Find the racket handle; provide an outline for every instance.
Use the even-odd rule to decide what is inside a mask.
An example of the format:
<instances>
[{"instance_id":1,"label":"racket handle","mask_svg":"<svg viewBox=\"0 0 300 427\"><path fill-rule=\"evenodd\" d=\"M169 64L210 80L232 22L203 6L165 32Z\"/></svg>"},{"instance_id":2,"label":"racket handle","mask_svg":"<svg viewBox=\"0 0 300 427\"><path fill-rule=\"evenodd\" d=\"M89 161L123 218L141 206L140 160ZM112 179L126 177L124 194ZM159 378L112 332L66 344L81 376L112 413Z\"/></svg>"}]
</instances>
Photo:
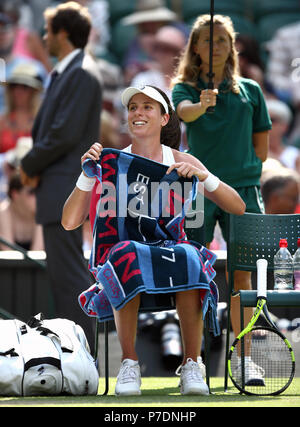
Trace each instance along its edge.
<instances>
[{"instance_id":1,"label":"racket handle","mask_svg":"<svg viewBox=\"0 0 300 427\"><path fill-rule=\"evenodd\" d=\"M260 298L265 298L266 300L267 292L267 271L268 261L265 259L258 259L256 263L257 267L257 297Z\"/></svg>"},{"instance_id":2,"label":"racket handle","mask_svg":"<svg viewBox=\"0 0 300 427\"><path fill-rule=\"evenodd\" d=\"M213 90L214 88L214 84L213 79L215 74L211 71L207 74L209 80L207 88ZM215 107L213 106L211 106L206 109L206 113L211 114L215 112Z\"/></svg>"}]
</instances>

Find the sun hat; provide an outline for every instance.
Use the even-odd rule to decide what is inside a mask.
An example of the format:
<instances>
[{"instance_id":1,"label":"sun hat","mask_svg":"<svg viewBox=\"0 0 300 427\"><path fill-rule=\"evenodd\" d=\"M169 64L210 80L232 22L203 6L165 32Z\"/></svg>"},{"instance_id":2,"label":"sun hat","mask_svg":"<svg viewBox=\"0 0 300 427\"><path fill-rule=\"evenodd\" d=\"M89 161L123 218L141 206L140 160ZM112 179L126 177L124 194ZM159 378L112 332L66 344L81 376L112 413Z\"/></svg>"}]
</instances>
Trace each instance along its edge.
<instances>
[{"instance_id":1,"label":"sun hat","mask_svg":"<svg viewBox=\"0 0 300 427\"><path fill-rule=\"evenodd\" d=\"M122 19L122 23L125 25L133 25L142 23L147 22L165 22L176 21L177 17L176 13L167 8L162 0L140 0L137 7L137 11L127 16Z\"/></svg>"},{"instance_id":2,"label":"sun hat","mask_svg":"<svg viewBox=\"0 0 300 427\"><path fill-rule=\"evenodd\" d=\"M43 83L42 78L39 74L37 67L30 63L21 63L16 65L5 83L9 85L10 84L18 84L23 85L39 90L43 90Z\"/></svg>"},{"instance_id":3,"label":"sun hat","mask_svg":"<svg viewBox=\"0 0 300 427\"><path fill-rule=\"evenodd\" d=\"M145 94L145 95L158 102L163 106L166 113L169 114L169 110L168 105L166 101L160 93L155 88L148 86L144 86L143 88L129 87L122 92L121 98L123 106L128 107L131 98L135 95L139 93Z\"/></svg>"}]
</instances>

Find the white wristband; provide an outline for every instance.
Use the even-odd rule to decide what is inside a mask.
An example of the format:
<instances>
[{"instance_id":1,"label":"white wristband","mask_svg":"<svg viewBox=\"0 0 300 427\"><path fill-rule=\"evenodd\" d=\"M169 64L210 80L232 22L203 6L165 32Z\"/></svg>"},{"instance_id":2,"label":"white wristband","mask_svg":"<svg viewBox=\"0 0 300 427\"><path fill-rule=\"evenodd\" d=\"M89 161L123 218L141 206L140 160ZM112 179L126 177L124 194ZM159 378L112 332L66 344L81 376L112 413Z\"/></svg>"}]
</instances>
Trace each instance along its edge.
<instances>
[{"instance_id":1,"label":"white wristband","mask_svg":"<svg viewBox=\"0 0 300 427\"><path fill-rule=\"evenodd\" d=\"M91 178L88 177L84 175L83 171L76 182L76 186L81 190L87 192L91 191L93 189L96 179L95 177Z\"/></svg>"},{"instance_id":2,"label":"white wristband","mask_svg":"<svg viewBox=\"0 0 300 427\"><path fill-rule=\"evenodd\" d=\"M208 192L212 192L216 190L218 187L220 183L220 179L216 176L210 173L209 173L208 177L203 181L204 187Z\"/></svg>"}]
</instances>

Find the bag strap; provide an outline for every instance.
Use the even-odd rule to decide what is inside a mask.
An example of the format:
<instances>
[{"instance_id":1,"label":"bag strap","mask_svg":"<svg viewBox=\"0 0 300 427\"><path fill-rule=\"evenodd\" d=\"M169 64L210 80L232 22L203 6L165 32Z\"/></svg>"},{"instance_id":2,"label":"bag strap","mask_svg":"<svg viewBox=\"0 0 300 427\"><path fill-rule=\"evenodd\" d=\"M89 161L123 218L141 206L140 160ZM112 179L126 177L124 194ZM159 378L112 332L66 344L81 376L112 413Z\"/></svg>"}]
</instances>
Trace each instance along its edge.
<instances>
[{"instance_id":1,"label":"bag strap","mask_svg":"<svg viewBox=\"0 0 300 427\"><path fill-rule=\"evenodd\" d=\"M27 322L28 326L36 330L36 331L40 332L41 335L46 336L53 335L60 339L59 335L54 332L48 328L42 326L43 324L44 317L42 313L38 315L33 317ZM73 350L65 347L61 347L62 352L65 353L73 353Z\"/></svg>"},{"instance_id":2,"label":"bag strap","mask_svg":"<svg viewBox=\"0 0 300 427\"><path fill-rule=\"evenodd\" d=\"M27 327L25 324L20 327L20 331L21 335L25 335L24 334L28 333L27 328Z\"/></svg>"},{"instance_id":3,"label":"bag strap","mask_svg":"<svg viewBox=\"0 0 300 427\"><path fill-rule=\"evenodd\" d=\"M59 337L59 336L51 330L43 326L44 315L41 313L39 315L32 317L31 317L27 323L29 327L36 330L37 331L41 332L41 335L47 336L50 335L55 335L58 339Z\"/></svg>"},{"instance_id":4,"label":"bag strap","mask_svg":"<svg viewBox=\"0 0 300 427\"><path fill-rule=\"evenodd\" d=\"M49 329L45 327L41 326L40 326L36 328L35 327L36 331L41 332L40 335L46 336L51 335L53 335L57 337L58 339L59 337L56 333Z\"/></svg>"},{"instance_id":5,"label":"bag strap","mask_svg":"<svg viewBox=\"0 0 300 427\"><path fill-rule=\"evenodd\" d=\"M0 352L0 356L4 356L5 358L5 356L18 357L19 355L15 352L15 348L11 348L11 349L5 352Z\"/></svg>"},{"instance_id":6,"label":"bag strap","mask_svg":"<svg viewBox=\"0 0 300 427\"><path fill-rule=\"evenodd\" d=\"M70 349L66 347L61 347L62 352L65 353L73 353L73 350Z\"/></svg>"},{"instance_id":7,"label":"bag strap","mask_svg":"<svg viewBox=\"0 0 300 427\"><path fill-rule=\"evenodd\" d=\"M24 366L24 373L31 368L42 364L46 364L51 365L55 367L60 370L62 370L61 367L61 363L60 359L58 359L50 357L43 357L41 358L33 358L26 362Z\"/></svg>"}]
</instances>

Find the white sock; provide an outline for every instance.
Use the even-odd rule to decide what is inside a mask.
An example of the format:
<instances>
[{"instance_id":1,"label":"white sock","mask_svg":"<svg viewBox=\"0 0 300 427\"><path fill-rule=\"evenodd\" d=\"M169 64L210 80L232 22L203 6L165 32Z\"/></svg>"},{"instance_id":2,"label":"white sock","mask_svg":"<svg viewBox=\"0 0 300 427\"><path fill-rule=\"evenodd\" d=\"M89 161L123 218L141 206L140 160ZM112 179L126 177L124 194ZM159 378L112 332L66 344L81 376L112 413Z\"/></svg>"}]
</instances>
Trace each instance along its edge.
<instances>
[{"instance_id":1,"label":"white sock","mask_svg":"<svg viewBox=\"0 0 300 427\"><path fill-rule=\"evenodd\" d=\"M249 363L251 360L251 356L246 356L244 357L245 363ZM241 363L241 357L239 356L237 358L239 363L240 361Z\"/></svg>"}]
</instances>

